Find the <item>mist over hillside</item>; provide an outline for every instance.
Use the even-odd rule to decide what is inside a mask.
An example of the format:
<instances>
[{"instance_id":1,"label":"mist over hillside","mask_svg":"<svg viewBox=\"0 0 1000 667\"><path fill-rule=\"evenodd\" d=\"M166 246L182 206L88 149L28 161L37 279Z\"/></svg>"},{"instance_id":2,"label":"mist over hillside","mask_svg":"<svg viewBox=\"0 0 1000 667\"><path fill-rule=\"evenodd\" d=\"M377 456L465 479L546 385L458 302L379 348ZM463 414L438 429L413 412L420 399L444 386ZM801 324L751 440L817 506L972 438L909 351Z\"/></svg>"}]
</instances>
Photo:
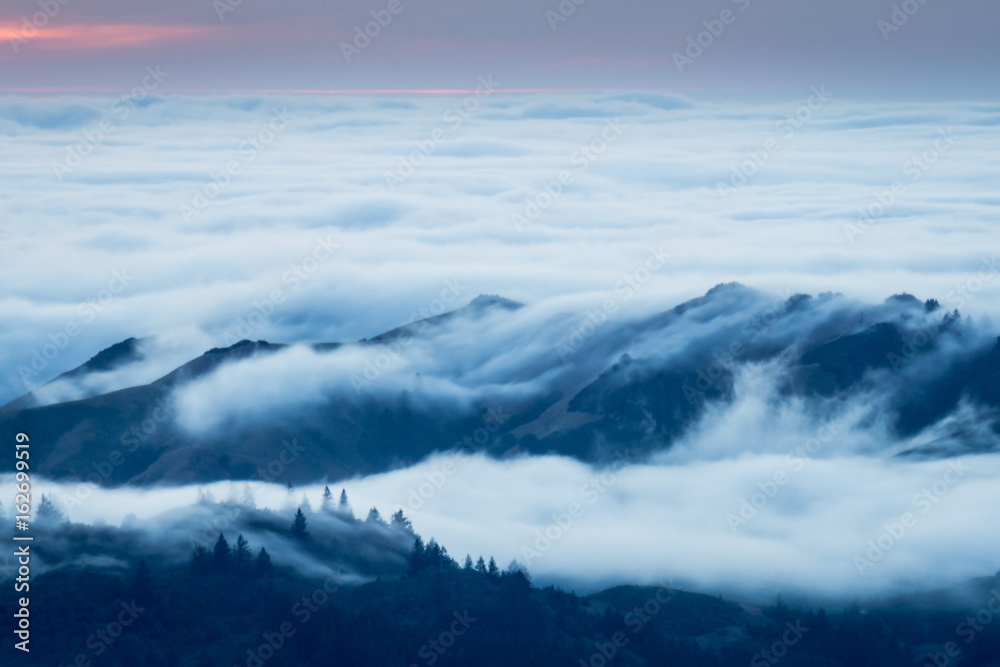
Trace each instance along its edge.
<instances>
[{"instance_id":1,"label":"mist over hillside","mask_svg":"<svg viewBox=\"0 0 1000 667\"><path fill-rule=\"evenodd\" d=\"M1000 541L981 531L1000 496L991 480L1000 470L997 378L1000 348L992 325L904 293L869 305L838 295L769 294L727 283L694 300L661 310L628 310L626 292L582 312L567 312L554 303L524 304L484 295L451 312L413 321L368 340L287 345L256 340L210 350L163 374L156 339L127 340L0 409L0 425L30 434L40 486L73 521L121 523L127 512L159 526L165 510L194 504L203 491L234 500L248 483L260 490L260 507L287 512L304 501L316 507L325 484L341 485L366 506L407 513L416 528L462 550L518 561L542 580L588 589L673 577L695 588L758 598L778 593L833 600L932 588L990 573L997 568Z\"/></svg>"},{"instance_id":2,"label":"mist over hillside","mask_svg":"<svg viewBox=\"0 0 1000 667\"><path fill-rule=\"evenodd\" d=\"M0 409L0 425L36 434L40 472L55 479L89 479L102 485L205 482L279 477L265 471L276 456L284 480L315 482L388 471L445 451L562 455L597 463L613 461L616 448L627 448L635 460L670 449L684 437L689 444L714 419L733 417L740 381L766 384L774 410L795 410L817 423L847 421L874 441L863 446L887 456L934 458L995 451L1000 390L993 380L1000 366L997 331L941 308L937 302L900 294L870 306L834 294L775 296L730 283L663 312L618 315L629 293L580 313L563 312L547 304L526 306L496 297L479 297L463 308L354 343L285 344L247 341L212 350L146 383L134 384L159 366L156 339L126 341ZM731 443L724 455L767 451L766 442L747 440Z\"/></svg>"},{"instance_id":3,"label":"mist over hillside","mask_svg":"<svg viewBox=\"0 0 1000 667\"><path fill-rule=\"evenodd\" d=\"M0 666L38 667L1000 667L1000 310L997 238L1000 128L998 2L722 0L718 3L574 0L306 2L5 0L0 23L0 442L7 452L0 492L0 615L8 619Z\"/></svg>"}]
</instances>

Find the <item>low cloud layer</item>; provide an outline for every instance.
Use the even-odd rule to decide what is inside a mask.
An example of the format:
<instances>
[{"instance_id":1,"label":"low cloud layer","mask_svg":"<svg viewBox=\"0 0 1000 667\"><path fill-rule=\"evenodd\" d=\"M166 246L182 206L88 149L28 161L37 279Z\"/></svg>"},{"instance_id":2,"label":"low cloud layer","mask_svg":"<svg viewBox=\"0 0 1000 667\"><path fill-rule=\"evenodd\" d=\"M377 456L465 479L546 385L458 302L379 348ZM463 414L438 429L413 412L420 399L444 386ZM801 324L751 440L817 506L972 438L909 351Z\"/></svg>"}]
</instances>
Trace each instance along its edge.
<instances>
[{"instance_id":1,"label":"low cloud layer","mask_svg":"<svg viewBox=\"0 0 1000 667\"><path fill-rule=\"evenodd\" d=\"M997 106L988 104L861 104L806 88L782 102L733 107L660 95L521 95L404 97L176 97L110 98L8 97L0 101L0 133L6 135L7 216L0 224L0 275L6 324L0 329L0 402L13 398L123 339L195 328L214 346L249 337L280 342L358 340L395 327L457 291L465 302L480 293L495 293L527 303L569 299L571 311L599 304L658 247L671 258L644 283L638 298L663 309L731 279L771 292L839 292L873 301L903 290L973 314L998 312L994 239Z\"/></svg>"},{"instance_id":2,"label":"low cloud layer","mask_svg":"<svg viewBox=\"0 0 1000 667\"><path fill-rule=\"evenodd\" d=\"M0 308L0 403L15 398L126 338L157 335L153 353L119 370L48 387L43 402L61 401L151 381L206 349L247 338L297 344L278 353L220 369L175 393L179 424L192 433L215 431L358 393L352 381L383 348L360 344L321 354L306 342L356 341L466 303L478 294L499 294L529 305L520 311L440 330L393 361L365 391L392 395L420 384L426 399L459 404L587 383L628 349L637 358L682 356L690 339L742 330L753 313L796 292L845 294L817 305L829 322L880 321L860 304L905 291L972 316L977 350L994 335L1000 301L995 241L998 106L979 104L857 104L817 85L784 101L736 107L660 95L388 97L253 97L5 98L0 104L6 218L0 222ZM668 452L609 473L566 458L434 457L416 466L345 483L356 507L404 508L422 535L436 537L453 552L523 560L538 578L584 588L669 578L705 589L749 592L797 591L843 598L941 585L996 571L1000 541L992 530L1000 456L970 453L960 438L996 439L988 416L970 403L912 438L891 436L878 397L856 392L851 400L788 400L771 365L750 364L738 375L733 405L713 407ZM73 520L120 522L129 511L145 519L196 500L199 488L99 490L81 506L64 506ZM626 336L631 325L732 279L762 290L759 298L720 303L718 314L692 312L667 334ZM587 315L621 296L625 284L633 295L569 365L559 364L558 347ZM793 337L812 330L794 312L769 335ZM934 461L896 455L930 443L940 452ZM284 508L288 493L274 486L257 502ZM898 381L920 376L932 355L904 370ZM75 491L40 482L37 491L61 497ZM221 499L241 489L222 483L211 489ZM302 489L318 504L321 486Z\"/></svg>"},{"instance_id":3,"label":"low cloud layer","mask_svg":"<svg viewBox=\"0 0 1000 667\"><path fill-rule=\"evenodd\" d=\"M873 420L862 399L841 405L821 419L799 402L780 401L768 368L750 366L737 379L735 403L730 409L712 411L673 448L650 459L635 458L626 446L620 447L616 463L597 468L566 458L550 456L498 460L466 455L436 456L404 470L343 482L356 512L377 506L384 515L402 508L421 535L438 539L455 555L494 555L501 564L515 559L527 565L539 582L553 581L585 591L613 584L671 580L691 588L749 596L771 596L777 592L840 601L934 588L989 574L1000 568L1000 539L989 528L1000 493L994 480L1000 472L1000 455L966 455L926 461L895 457L899 450L920 445L926 432L886 449L887 433ZM216 498L237 500L247 487L243 482L156 489L91 490L81 503L79 486L42 483L37 492L51 494L74 521L119 523L129 513L154 526L166 507L181 508L208 491ZM292 512L304 495L313 507L319 506L323 485L302 486L290 492L280 485L254 484L256 505Z\"/></svg>"},{"instance_id":4,"label":"low cloud layer","mask_svg":"<svg viewBox=\"0 0 1000 667\"><path fill-rule=\"evenodd\" d=\"M941 586L994 572L1000 565L1000 543L989 529L991 508L999 498L994 479L1000 468L1000 455L966 456L924 462L895 458L884 447L889 438L860 402L844 405L821 421L800 405L777 400L767 372L751 370L739 379L733 407L711 413L674 448L648 461L632 464L627 447L621 450L621 464L599 469L561 458L548 457L499 462L477 457L437 458L415 468L359 481L347 487L367 497L395 496L420 530L433 534L457 552L487 550L528 563L534 574L587 587L640 580L651 582L672 577L699 588L750 593L793 592L844 599ZM919 445L920 435L900 448Z\"/></svg>"}]
</instances>

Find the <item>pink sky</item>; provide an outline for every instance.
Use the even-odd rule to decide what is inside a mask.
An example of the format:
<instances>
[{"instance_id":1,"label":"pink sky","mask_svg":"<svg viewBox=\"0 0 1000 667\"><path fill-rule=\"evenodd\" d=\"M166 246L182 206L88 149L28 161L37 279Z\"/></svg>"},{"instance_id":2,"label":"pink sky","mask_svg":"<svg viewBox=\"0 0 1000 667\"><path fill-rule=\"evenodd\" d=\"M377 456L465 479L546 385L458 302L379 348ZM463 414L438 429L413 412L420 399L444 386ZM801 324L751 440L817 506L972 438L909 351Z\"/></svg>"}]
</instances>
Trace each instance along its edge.
<instances>
[{"instance_id":1,"label":"pink sky","mask_svg":"<svg viewBox=\"0 0 1000 667\"><path fill-rule=\"evenodd\" d=\"M465 91L482 75L495 74L508 90L652 90L670 92L725 91L798 91L817 85L863 94L917 94L922 97L984 98L1000 88L1000 41L995 39L995 27L1000 24L1000 3L965 2L960 12L943 2L927 2L897 30L883 30L892 13L892 2L861 0L805 4L798 0L722 0L716 5L637 0L624 5L607 0L590 0L558 20L560 3L555 0L509 0L501 4L484 0L402 0L400 13L389 16L382 0L344 0L332 4L290 0L284 4L258 0L176 0L164 5L123 0L70 0L51 16L39 11L37 0L6 0L0 14L0 90L128 90L145 67L158 65L173 73L163 91L272 91L325 92L376 91ZM724 10L732 20L720 28L719 15ZM677 56L693 57L681 68Z\"/></svg>"}]
</instances>

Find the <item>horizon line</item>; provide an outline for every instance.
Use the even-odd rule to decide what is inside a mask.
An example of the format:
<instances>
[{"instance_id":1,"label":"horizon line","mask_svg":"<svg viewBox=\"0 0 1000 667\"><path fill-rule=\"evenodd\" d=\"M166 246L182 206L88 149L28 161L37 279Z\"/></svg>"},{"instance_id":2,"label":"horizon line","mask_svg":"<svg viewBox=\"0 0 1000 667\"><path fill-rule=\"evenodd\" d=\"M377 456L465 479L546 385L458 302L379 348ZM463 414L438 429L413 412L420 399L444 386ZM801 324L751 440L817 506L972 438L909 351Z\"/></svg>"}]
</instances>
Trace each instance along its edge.
<instances>
[{"instance_id":1,"label":"horizon line","mask_svg":"<svg viewBox=\"0 0 1000 667\"><path fill-rule=\"evenodd\" d=\"M480 89L452 89L446 88L436 89L427 89L226 89L216 90L194 89L179 89L162 91L162 94L283 94L306 95L331 94L399 94L444 95L481 94L489 95L505 93L509 94L524 93L595 93L618 92L641 92L671 94L667 91L659 90L629 89L582 88L533 88L484 90ZM0 93L127 93L131 89L103 88L0 88Z\"/></svg>"}]
</instances>

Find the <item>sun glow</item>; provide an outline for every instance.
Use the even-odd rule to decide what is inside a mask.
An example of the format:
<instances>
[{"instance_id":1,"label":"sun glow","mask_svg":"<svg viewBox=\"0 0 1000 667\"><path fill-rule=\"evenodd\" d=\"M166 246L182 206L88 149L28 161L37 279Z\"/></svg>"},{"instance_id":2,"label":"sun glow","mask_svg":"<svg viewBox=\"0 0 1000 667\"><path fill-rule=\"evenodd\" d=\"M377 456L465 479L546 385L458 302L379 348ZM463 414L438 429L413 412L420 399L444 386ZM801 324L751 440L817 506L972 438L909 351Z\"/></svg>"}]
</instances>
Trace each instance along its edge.
<instances>
[{"instance_id":1,"label":"sun glow","mask_svg":"<svg viewBox=\"0 0 1000 667\"><path fill-rule=\"evenodd\" d=\"M201 26L179 25L122 24L85 24L36 27L30 24L0 23L0 39L7 40L18 47L35 42L45 48L63 50L94 50L146 44L192 37L207 33L209 29Z\"/></svg>"}]
</instances>

